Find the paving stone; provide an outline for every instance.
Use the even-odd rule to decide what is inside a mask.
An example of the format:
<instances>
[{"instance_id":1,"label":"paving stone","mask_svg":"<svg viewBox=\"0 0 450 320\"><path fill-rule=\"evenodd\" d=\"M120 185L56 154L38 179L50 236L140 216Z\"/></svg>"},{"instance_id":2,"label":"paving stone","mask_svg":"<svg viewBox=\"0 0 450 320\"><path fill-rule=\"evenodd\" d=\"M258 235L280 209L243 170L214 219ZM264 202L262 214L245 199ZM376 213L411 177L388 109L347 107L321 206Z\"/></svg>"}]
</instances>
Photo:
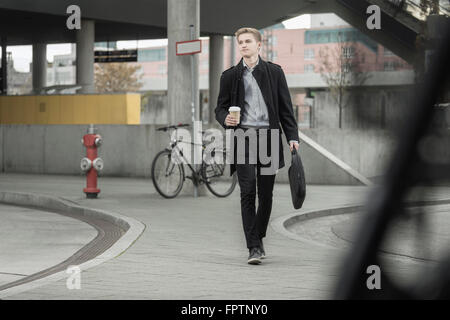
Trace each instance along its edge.
<instances>
[{"instance_id":1,"label":"paving stone","mask_svg":"<svg viewBox=\"0 0 450 320\"><path fill-rule=\"evenodd\" d=\"M183 195L174 199L164 199L155 192L151 180L143 179L104 177L99 178L100 196L97 200L87 200L81 192L85 182L83 177L48 175L4 174L0 176L0 190L45 193L60 196L83 205L115 212L134 218L146 224L146 229L140 238L120 256L85 271L81 275L81 290L67 290L64 279L35 289L12 296L6 299L289 299L325 299L330 298L339 275L342 253L332 246L326 246L292 239L278 232L270 225L264 242L268 256L261 265L251 266L246 263L247 256L240 212L239 185L230 197L220 199L210 195L195 198ZM271 220L295 212L363 204L371 189L361 186L330 186L308 185L304 208L295 211L291 203L289 185L276 183ZM432 194L436 199L448 196L450 188L439 188ZM400 262L400 267L408 269L408 263Z\"/></svg>"}]
</instances>

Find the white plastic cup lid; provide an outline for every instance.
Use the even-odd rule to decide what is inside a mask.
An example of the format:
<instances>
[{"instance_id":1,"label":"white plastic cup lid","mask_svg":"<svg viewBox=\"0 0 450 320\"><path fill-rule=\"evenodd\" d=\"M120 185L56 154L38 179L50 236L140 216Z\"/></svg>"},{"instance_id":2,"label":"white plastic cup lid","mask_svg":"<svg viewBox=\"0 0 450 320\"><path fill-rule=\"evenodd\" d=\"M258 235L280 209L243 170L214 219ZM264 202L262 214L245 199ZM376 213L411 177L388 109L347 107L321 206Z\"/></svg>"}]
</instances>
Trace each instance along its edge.
<instances>
[{"instance_id":1,"label":"white plastic cup lid","mask_svg":"<svg viewBox=\"0 0 450 320\"><path fill-rule=\"evenodd\" d=\"M233 107L230 107L228 111L230 112L234 112L242 110L240 109L242 108L235 106L231 106Z\"/></svg>"}]
</instances>

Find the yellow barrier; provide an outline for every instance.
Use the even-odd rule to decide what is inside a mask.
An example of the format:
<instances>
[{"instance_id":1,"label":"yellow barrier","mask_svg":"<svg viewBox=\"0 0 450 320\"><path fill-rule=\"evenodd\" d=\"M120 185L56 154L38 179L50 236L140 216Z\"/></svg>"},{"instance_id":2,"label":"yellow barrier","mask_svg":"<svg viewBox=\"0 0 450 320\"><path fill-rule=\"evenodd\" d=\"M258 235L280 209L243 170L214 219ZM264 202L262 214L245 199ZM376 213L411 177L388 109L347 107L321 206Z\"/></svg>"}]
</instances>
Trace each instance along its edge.
<instances>
[{"instance_id":1,"label":"yellow barrier","mask_svg":"<svg viewBox=\"0 0 450 320\"><path fill-rule=\"evenodd\" d=\"M140 94L130 93L124 94L96 94L74 95L49 95L27 96L0 96L0 124L140 124Z\"/></svg>"}]
</instances>

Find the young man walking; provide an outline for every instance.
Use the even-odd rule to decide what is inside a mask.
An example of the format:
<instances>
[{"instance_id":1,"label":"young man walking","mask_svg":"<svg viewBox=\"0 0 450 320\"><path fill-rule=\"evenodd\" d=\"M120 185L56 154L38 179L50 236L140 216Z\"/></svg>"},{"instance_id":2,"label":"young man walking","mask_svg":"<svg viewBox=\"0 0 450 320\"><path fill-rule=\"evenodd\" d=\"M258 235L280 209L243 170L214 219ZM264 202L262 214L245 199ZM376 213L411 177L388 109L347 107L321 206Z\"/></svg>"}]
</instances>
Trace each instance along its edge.
<instances>
[{"instance_id":1,"label":"young man walking","mask_svg":"<svg viewBox=\"0 0 450 320\"><path fill-rule=\"evenodd\" d=\"M231 167L231 174L236 170L240 189L242 218L247 247L249 251L248 264L259 264L266 255L262 240L265 236L272 208L273 189L275 180L276 170L267 175L266 166L278 168L284 167L284 163L280 123L292 152L293 148L298 149L298 129L285 76L280 66L263 60L259 55L262 37L258 30L251 28L240 28L235 34L242 58L238 64L223 72L220 81L220 90L216 110L216 120L226 129L234 129L235 134L239 129L245 132L248 138L254 132L256 136L256 145L249 139L245 139L245 147L244 164L236 160L236 149L236 143L234 143L235 159ZM228 112L230 106L238 106L241 110L240 122ZM260 149L267 150L267 154L272 162L268 164L260 155ZM273 143L272 137L274 133L278 136L277 143ZM256 155L256 161L250 161L251 154ZM258 208L254 205L258 194Z\"/></svg>"}]
</instances>

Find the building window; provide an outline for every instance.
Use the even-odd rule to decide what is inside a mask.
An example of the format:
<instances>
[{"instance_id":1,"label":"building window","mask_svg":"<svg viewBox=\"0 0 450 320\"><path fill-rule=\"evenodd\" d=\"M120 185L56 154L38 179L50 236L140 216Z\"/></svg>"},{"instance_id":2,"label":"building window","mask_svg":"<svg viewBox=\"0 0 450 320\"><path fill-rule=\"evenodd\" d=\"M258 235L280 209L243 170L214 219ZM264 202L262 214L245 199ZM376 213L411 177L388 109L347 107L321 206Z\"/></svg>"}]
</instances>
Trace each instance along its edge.
<instances>
[{"instance_id":1,"label":"building window","mask_svg":"<svg viewBox=\"0 0 450 320\"><path fill-rule=\"evenodd\" d=\"M304 50L304 59L307 60L313 60L315 56L315 52L313 48L309 48Z\"/></svg>"},{"instance_id":2,"label":"building window","mask_svg":"<svg viewBox=\"0 0 450 320\"><path fill-rule=\"evenodd\" d=\"M327 41L326 42L327 37L327 33L322 32L318 34L317 37L317 41L320 43L326 43Z\"/></svg>"},{"instance_id":3,"label":"building window","mask_svg":"<svg viewBox=\"0 0 450 320\"><path fill-rule=\"evenodd\" d=\"M267 51L263 52L263 55L262 55L265 60L274 61L277 57L277 52L275 51Z\"/></svg>"},{"instance_id":4,"label":"building window","mask_svg":"<svg viewBox=\"0 0 450 320\"><path fill-rule=\"evenodd\" d=\"M385 62L384 63L384 71L394 71L395 69L395 62L393 61L387 61Z\"/></svg>"},{"instance_id":5,"label":"building window","mask_svg":"<svg viewBox=\"0 0 450 320\"><path fill-rule=\"evenodd\" d=\"M342 50L342 54L344 58L352 58L354 55L354 47L343 47Z\"/></svg>"},{"instance_id":6,"label":"building window","mask_svg":"<svg viewBox=\"0 0 450 320\"><path fill-rule=\"evenodd\" d=\"M351 64L349 63L344 63L342 66L342 71L343 73L347 73L351 72Z\"/></svg>"},{"instance_id":7,"label":"building window","mask_svg":"<svg viewBox=\"0 0 450 320\"><path fill-rule=\"evenodd\" d=\"M47 82L51 84L53 84L54 80L54 76L53 72L47 72Z\"/></svg>"},{"instance_id":8,"label":"building window","mask_svg":"<svg viewBox=\"0 0 450 320\"><path fill-rule=\"evenodd\" d=\"M273 36L268 36L267 39L267 43L270 45L276 46L277 44L277 37L272 35Z\"/></svg>"},{"instance_id":9,"label":"building window","mask_svg":"<svg viewBox=\"0 0 450 320\"><path fill-rule=\"evenodd\" d=\"M72 63L73 62L69 59L60 59L56 60L55 58L54 64L58 67L70 66Z\"/></svg>"},{"instance_id":10,"label":"building window","mask_svg":"<svg viewBox=\"0 0 450 320\"><path fill-rule=\"evenodd\" d=\"M304 72L306 73L310 73L314 72L314 65L312 64L306 64L308 65L304 65Z\"/></svg>"},{"instance_id":11,"label":"building window","mask_svg":"<svg viewBox=\"0 0 450 320\"><path fill-rule=\"evenodd\" d=\"M278 52L274 51L272 53L272 60L275 60L277 57L277 53Z\"/></svg>"},{"instance_id":12,"label":"building window","mask_svg":"<svg viewBox=\"0 0 450 320\"><path fill-rule=\"evenodd\" d=\"M347 28L343 29L316 30L305 30L305 44L328 43L357 41L363 44L367 47L374 52L377 52L378 44L365 35L353 28Z\"/></svg>"},{"instance_id":13,"label":"building window","mask_svg":"<svg viewBox=\"0 0 450 320\"><path fill-rule=\"evenodd\" d=\"M166 49L164 48L160 48L156 49L139 49L138 52L138 62L145 62L160 61L164 61L166 58Z\"/></svg>"},{"instance_id":14,"label":"building window","mask_svg":"<svg viewBox=\"0 0 450 320\"><path fill-rule=\"evenodd\" d=\"M158 74L163 75L165 75L167 72L167 65L165 64L160 64L158 67Z\"/></svg>"}]
</instances>

